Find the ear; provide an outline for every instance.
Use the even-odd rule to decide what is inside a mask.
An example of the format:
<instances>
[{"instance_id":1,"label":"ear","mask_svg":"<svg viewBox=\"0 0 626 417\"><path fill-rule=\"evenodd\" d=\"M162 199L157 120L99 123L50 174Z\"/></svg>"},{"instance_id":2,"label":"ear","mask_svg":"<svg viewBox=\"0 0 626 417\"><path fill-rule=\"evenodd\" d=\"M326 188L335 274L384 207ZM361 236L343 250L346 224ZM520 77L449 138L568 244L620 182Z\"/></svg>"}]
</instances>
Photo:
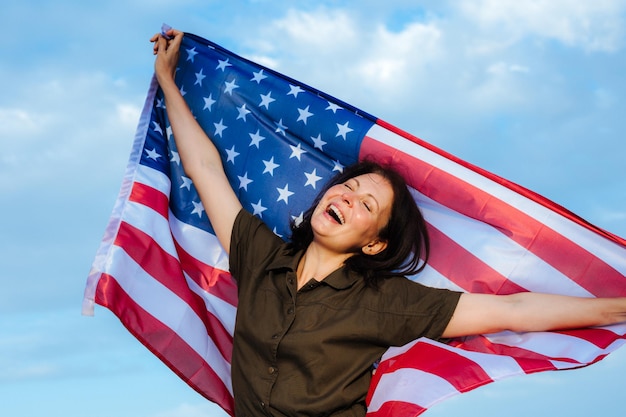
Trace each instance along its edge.
<instances>
[{"instance_id":1,"label":"ear","mask_svg":"<svg viewBox=\"0 0 626 417\"><path fill-rule=\"evenodd\" d=\"M387 245L387 241L377 238L366 245L362 247L362 251L364 254L372 256L377 254L381 252L386 249Z\"/></svg>"}]
</instances>

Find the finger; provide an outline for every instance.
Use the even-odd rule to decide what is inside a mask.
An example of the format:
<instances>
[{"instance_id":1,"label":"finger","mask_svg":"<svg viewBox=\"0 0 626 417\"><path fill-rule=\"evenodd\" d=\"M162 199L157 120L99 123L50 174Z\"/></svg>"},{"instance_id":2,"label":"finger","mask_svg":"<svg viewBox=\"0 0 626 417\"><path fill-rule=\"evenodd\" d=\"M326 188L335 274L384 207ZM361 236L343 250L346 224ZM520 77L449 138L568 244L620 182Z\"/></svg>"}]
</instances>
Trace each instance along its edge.
<instances>
[{"instance_id":1,"label":"finger","mask_svg":"<svg viewBox=\"0 0 626 417\"><path fill-rule=\"evenodd\" d=\"M152 41L153 50L153 54L156 55L158 51L158 35L154 35L150 40L151 43Z\"/></svg>"},{"instance_id":2,"label":"finger","mask_svg":"<svg viewBox=\"0 0 626 417\"><path fill-rule=\"evenodd\" d=\"M155 55L160 53L166 51L167 47L167 42L162 36L158 36L154 43L153 50L153 51Z\"/></svg>"},{"instance_id":3,"label":"finger","mask_svg":"<svg viewBox=\"0 0 626 417\"><path fill-rule=\"evenodd\" d=\"M183 32L172 28L172 29L167 30L165 33L171 38L175 38L175 37L183 35Z\"/></svg>"},{"instance_id":4,"label":"finger","mask_svg":"<svg viewBox=\"0 0 626 417\"><path fill-rule=\"evenodd\" d=\"M180 48L180 44L182 43L183 36L183 32L177 31L171 31L172 33L171 35L172 37L168 44L168 48L172 48L173 50L177 50Z\"/></svg>"}]
</instances>

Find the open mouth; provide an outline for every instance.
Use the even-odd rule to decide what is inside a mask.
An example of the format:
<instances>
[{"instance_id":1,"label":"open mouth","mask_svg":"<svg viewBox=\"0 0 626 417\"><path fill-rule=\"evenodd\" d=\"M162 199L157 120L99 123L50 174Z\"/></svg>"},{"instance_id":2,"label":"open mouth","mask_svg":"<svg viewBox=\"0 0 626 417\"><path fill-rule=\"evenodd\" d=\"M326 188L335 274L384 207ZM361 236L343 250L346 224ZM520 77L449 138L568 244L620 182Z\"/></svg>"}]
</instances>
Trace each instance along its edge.
<instances>
[{"instance_id":1,"label":"open mouth","mask_svg":"<svg viewBox=\"0 0 626 417\"><path fill-rule=\"evenodd\" d=\"M339 210L338 208L333 205L331 205L327 208L326 212L339 224L343 225L345 222L345 220L342 214Z\"/></svg>"}]
</instances>

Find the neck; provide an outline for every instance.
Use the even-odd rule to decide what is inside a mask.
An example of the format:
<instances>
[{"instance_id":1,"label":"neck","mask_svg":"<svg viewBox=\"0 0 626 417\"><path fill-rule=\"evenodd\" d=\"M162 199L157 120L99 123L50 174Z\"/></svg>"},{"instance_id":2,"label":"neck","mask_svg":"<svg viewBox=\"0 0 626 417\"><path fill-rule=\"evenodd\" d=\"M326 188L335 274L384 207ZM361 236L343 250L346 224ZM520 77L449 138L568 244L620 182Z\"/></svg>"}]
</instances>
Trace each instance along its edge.
<instances>
[{"instance_id":1,"label":"neck","mask_svg":"<svg viewBox=\"0 0 626 417\"><path fill-rule=\"evenodd\" d=\"M298 289L305 285L309 280L314 279L321 281L334 271L341 267L350 254L335 254L325 250L318 245L312 243L306 250L299 262L297 270L297 275Z\"/></svg>"}]
</instances>

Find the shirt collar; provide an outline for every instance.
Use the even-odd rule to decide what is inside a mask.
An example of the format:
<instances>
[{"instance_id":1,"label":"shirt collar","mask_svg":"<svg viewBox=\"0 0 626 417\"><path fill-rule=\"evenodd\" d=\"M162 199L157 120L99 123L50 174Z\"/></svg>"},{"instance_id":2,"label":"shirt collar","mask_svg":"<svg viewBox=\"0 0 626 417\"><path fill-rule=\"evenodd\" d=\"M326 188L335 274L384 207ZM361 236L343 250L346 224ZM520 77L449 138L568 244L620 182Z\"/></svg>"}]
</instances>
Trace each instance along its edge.
<instances>
[{"instance_id":1,"label":"shirt collar","mask_svg":"<svg viewBox=\"0 0 626 417\"><path fill-rule=\"evenodd\" d=\"M336 270L323 280L324 283L328 285L337 290L347 289L351 287L358 281L362 279L358 274L345 268L345 266L343 266Z\"/></svg>"},{"instance_id":2,"label":"shirt collar","mask_svg":"<svg viewBox=\"0 0 626 417\"><path fill-rule=\"evenodd\" d=\"M298 263L304 252L305 251L301 250L292 255L288 244L284 244L271 263L267 266L266 271L286 269L295 272L297 268ZM358 274L345 268L344 265L330 274L323 280L321 282L337 290L347 289L355 284L358 280L362 279Z\"/></svg>"}]
</instances>

